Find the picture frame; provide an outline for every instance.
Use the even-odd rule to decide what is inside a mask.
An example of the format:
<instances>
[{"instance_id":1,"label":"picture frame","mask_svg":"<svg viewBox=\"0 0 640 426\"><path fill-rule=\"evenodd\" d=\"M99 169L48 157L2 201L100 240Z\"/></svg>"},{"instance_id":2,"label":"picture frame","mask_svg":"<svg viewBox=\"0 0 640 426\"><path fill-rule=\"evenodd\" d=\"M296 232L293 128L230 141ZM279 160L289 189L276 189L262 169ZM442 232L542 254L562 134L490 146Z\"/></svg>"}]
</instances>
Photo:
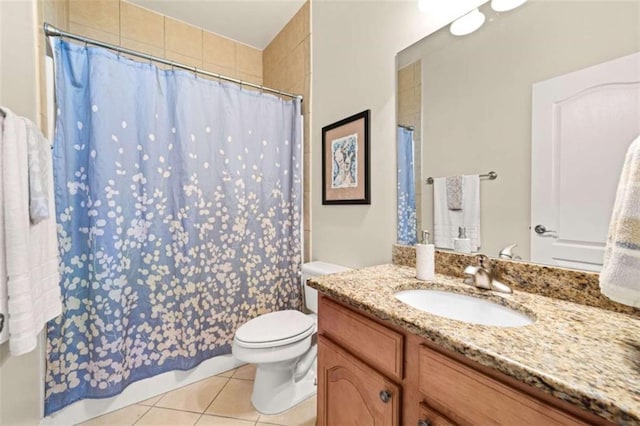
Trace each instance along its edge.
<instances>
[{"instance_id":1,"label":"picture frame","mask_svg":"<svg viewBox=\"0 0 640 426\"><path fill-rule=\"evenodd\" d=\"M366 110L329 125L322 128L322 205L371 204L370 189L370 157L369 153L370 135L370 110Z\"/></svg>"}]
</instances>

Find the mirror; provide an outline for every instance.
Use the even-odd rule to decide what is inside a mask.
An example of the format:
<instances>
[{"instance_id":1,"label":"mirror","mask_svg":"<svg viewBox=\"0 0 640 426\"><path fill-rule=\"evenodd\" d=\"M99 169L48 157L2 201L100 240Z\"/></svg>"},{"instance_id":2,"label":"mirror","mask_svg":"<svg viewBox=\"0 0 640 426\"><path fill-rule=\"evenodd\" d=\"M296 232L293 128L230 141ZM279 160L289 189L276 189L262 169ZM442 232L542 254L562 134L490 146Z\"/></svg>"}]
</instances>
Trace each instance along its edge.
<instances>
[{"instance_id":1,"label":"mirror","mask_svg":"<svg viewBox=\"0 0 640 426\"><path fill-rule=\"evenodd\" d=\"M481 29L466 36L453 36L447 26L400 52L397 57L398 193L398 243L412 244L422 229L434 230L434 184L426 184L429 177L498 173L495 180L479 179L480 252L496 258L503 248L516 243L512 256L528 261L591 270L599 270L616 188L626 149L640 132L640 67L629 77L610 76L608 67L632 67L640 63L633 55L640 51L640 1L530 0L519 8L506 12L494 12L487 2L479 9L487 18ZM573 88L575 78L594 75L593 65L610 79L602 84L590 79L585 89ZM564 259L566 249L579 239L587 260ZM615 122L619 110L629 111L623 131ZM437 197L441 206L448 202L441 196L447 182L440 181ZM464 176L461 183L451 180L454 189L468 189ZM559 122L567 122L573 116L572 126L557 127ZM535 233L535 225L542 225L547 232ZM596 120L606 114L607 127ZM555 204L539 197L544 192ZM413 192L406 190L412 180L415 184ZM413 151L405 146L413 138ZM546 152L540 146L544 143L551 144ZM472 194L476 187L470 186L466 194ZM415 199L415 210L411 208L410 198ZM615 59L627 57L622 65ZM550 250L560 253L545 257Z\"/></svg>"}]
</instances>

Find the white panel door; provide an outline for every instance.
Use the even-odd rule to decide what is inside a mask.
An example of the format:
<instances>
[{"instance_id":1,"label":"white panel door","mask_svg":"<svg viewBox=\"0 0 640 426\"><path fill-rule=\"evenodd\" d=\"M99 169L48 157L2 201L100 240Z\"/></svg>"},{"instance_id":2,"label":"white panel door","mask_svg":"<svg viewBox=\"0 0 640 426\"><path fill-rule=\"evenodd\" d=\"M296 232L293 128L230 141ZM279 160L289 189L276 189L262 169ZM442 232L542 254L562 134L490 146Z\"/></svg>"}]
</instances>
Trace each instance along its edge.
<instances>
[{"instance_id":1,"label":"white panel door","mask_svg":"<svg viewBox=\"0 0 640 426\"><path fill-rule=\"evenodd\" d=\"M596 271L601 269L605 244L617 186L626 151L633 140L640 135L640 52L538 83L533 85L532 126L531 261L540 263Z\"/></svg>"}]
</instances>

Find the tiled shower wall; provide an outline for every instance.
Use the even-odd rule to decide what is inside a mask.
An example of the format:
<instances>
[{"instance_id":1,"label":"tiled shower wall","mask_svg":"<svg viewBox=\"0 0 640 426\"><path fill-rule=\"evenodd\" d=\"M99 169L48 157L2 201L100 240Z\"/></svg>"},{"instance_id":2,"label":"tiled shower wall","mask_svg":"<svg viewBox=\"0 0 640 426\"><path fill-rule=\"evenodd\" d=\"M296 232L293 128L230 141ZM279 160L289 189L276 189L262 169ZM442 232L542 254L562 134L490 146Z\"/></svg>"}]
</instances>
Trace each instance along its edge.
<instances>
[{"instance_id":1,"label":"tiled shower wall","mask_svg":"<svg viewBox=\"0 0 640 426\"><path fill-rule=\"evenodd\" d=\"M423 229L422 218L422 192L425 186L421 180L422 171L421 164L421 125L422 103L421 81L422 81L421 61L417 61L399 70L397 74L397 90L398 94L397 99L397 123L408 126L414 126L414 176L416 184L416 215L418 238L420 237L420 230Z\"/></svg>"},{"instance_id":2,"label":"tiled shower wall","mask_svg":"<svg viewBox=\"0 0 640 426\"><path fill-rule=\"evenodd\" d=\"M304 221L305 261L309 261L311 257L311 218L310 165L311 147L310 143L311 109L311 53L310 0L308 0L298 12L272 41L263 52L263 69L264 85L273 88L291 93L302 94L304 98L302 107L304 119L304 212Z\"/></svg>"},{"instance_id":3,"label":"tiled shower wall","mask_svg":"<svg viewBox=\"0 0 640 426\"><path fill-rule=\"evenodd\" d=\"M95 39L238 79L304 96L303 106L304 122L304 213L305 262L310 259L311 236L310 219L310 141L310 82L311 77L310 54L310 1L306 3L263 51L201 29L121 0L39 0L39 22L48 22L61 29ZM45 130L47 121L45 99L43 95L40 110L41 126ZM39 38L39 52L44 52L45 38L41 32ZM40 54L41 70L44 70L44 54ZM41 72L41 87L44 87L44 72Z\"/></svg>"}]
</instances>

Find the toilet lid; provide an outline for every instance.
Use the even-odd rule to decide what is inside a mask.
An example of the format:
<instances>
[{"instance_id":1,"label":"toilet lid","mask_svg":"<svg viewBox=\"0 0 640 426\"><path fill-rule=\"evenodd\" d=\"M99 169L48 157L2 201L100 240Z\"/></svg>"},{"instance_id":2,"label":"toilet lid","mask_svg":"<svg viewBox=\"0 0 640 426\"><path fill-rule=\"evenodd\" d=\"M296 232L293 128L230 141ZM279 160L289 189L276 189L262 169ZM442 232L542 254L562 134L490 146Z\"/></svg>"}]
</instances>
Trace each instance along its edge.
<instances>
[{"instance_id":1,"label":"toilet lid","mask_svg":"<svg viewBox=\"0 0 640 426\"><path fill-rule=\"evenodd\" d=\"M315 328L315 322L313 318L295 310L286 310L262 315L249 321L238 328L235 334L235 340L244 346L249 347L261 347L278 346L298 341L308 336L314 332Z\"/></svg>"}]
</instances>

